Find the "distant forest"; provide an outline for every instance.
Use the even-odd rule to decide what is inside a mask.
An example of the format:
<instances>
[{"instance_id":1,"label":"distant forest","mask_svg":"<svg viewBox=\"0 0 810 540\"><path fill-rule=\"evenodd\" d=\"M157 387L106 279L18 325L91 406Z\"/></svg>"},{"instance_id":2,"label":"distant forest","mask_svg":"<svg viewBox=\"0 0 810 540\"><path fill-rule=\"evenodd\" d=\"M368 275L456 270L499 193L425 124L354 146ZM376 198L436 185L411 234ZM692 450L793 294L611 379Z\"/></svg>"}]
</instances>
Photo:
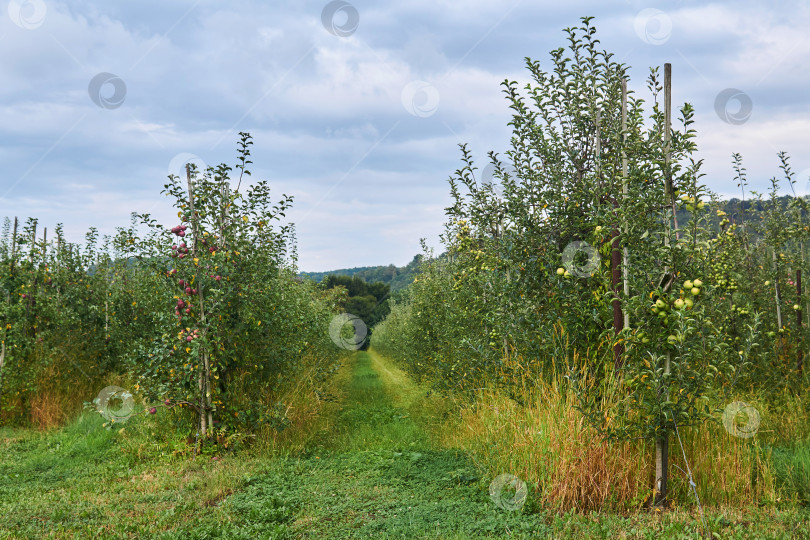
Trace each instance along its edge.
<instances>
[{"instance_id":1,"label":"distant forest","mask_svg":"<svg viewBox=\"0 0 810 540\"><path fill-rule=\"evenodd\" d=\"M321 272L300 272L299 276L310 279L320 283L328 276L342 276L355 277L369 284L381 282L390 286L390 296L398 297L395 293L407 287L419 273L419 266L423 256L417 254L410 263L403 267L399 267L392 265L359 267ZM720 209L727 213L726 217L733 223L745 223L751 226L747 231L752 241L757 241L760 236L757 225L761 224L764 206L767 200L763 194L763 199L748 198L744 201L738 198L732 198L728 200L719 200ZM715 212L706 212L704 216L710 225L719 230L722 217L717 216ZM690 212L682 206L678 207L676 215L679 223L684 223L690 219ZM787 208L788 202L794 197L787 195L777 198L783 210ZM346 283L331 283L328 288L339 284L346 285ZM810 195L805 195L803 199L810 200Z\"/></svg>"},{"instance_id":2,"label":"distant forest","mask_svg":"<svg viewBox=\"0 0 810 540\"><path fill-rule=\"evenodd\" d=\"M384 266L379 266L359 267L347 269L341 269L323 272L300 272L299 275L317 282L321 282L328 276L341 276L356 277L368 283L372 283L381 282L389 285L391 294L403 289L408 285L413 282L414 277L418 274L420 261L422 260L422 255L416 255L410 263L403 267L398 267L391 264Z\"/></svg>"}]
</instances>

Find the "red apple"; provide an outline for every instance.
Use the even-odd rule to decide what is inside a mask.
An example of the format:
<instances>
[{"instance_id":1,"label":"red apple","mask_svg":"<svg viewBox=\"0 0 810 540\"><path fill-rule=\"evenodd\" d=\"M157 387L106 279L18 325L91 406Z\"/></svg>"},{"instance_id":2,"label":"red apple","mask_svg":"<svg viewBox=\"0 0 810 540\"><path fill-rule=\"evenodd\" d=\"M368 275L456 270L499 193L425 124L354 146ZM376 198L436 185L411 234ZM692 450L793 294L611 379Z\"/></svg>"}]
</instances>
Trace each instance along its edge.
<instances>
[{"instance_id":1,"label":"red apple","mask_svg":"<svg viewBox=\"0 0 810 540\"><path fill-rule=\"evenodd\" d=\"M157 409L155 407L151 407L149 410L149 413L152 414L156 414Z\"/></svg>"}]
</instances>

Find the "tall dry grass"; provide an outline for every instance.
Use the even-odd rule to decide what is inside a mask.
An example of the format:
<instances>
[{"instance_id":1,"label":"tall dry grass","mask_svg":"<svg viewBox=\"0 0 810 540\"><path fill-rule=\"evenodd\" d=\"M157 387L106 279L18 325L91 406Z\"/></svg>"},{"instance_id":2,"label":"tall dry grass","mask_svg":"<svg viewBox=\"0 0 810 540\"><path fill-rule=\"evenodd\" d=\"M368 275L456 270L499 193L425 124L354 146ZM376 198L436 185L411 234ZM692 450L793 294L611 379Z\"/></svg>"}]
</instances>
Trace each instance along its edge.
<instances>
[{"instance_id":1,"label":"tall dry grass","mask_svg":"<svg viewBox=\"0 0 810 540\"><path fill-rule=\"evenodd\" d=\"M445 430L445 444L469 451L479 466L493 477L503 473L514 474L532 486L537 497L547 506L558 511L578 510L583 511L633 506L640 502L647 486L651 484L647 467L652 452L641 445L630 443L610 444L599 439L596 432L573 406L575 397L554 383L543 388L541 397L522 405L500 393L488 391L480 392L474 405L463 409L459 418L448 423Z\"/></svg>"},{"instance_id":2,"label":"tall dry grass","mask_svg":"<svg viewBox=\"0 0 810 540\"><path fill-rule=\"evenodd\" d=\"M611 442L605 441L576 408L577 398L561 374L556 373L546 380L530 379L517 384L517 401L498 391L481 390L472 404L461 408L460 415L446 423L443 430L443 443L469 451L481 469L493 478L502 473L514 474L531 486L540 505L559 512L601 510L624 511L642 507L652 493L654 464L654 444L650 441L638 440ZM733 436L725 430L719 416L698 426L683 427L670 438L670 503L674 506L692 506L697 503L686 472L691 470L700 501L705 505L745 507L754 504L771 504L780 500L770 459L771 448L787 441L802 440L810 431L807 407L801 397L786 394L782 399L765 401L752 394L734 397L758 408L762 422L755 437L746 439ZM602 410L610 410L609 398L604 398ZM715 404L719 410L726 406L718 399Z\"/></svg>"},{"instance_id":3,"label":"tall dry grass","mask_svg":"<svg viewBox=\"0 0 810 540\"><path fill-rule=\"evenodd\" d=\"M313 356L305 356L301 358L299 374L287 383L277 388L275 392L265 394L260 401L268 411L278 402L284 403L284 416L287 426L281 430L271 426L263 426L257 430L255 439L257 452L266 454L285 453L297 453L303 451L312 440L330 429L330 424L333 420L345 387L351 376L350 364L346 361L348 354L343 360L337 372L324 381L319 360ZM248 377L234 382L244 386L244 395L255 395L248 387L253 383ZM238 388L231 393L238 394Z\"/></svg>"}]
</instances>

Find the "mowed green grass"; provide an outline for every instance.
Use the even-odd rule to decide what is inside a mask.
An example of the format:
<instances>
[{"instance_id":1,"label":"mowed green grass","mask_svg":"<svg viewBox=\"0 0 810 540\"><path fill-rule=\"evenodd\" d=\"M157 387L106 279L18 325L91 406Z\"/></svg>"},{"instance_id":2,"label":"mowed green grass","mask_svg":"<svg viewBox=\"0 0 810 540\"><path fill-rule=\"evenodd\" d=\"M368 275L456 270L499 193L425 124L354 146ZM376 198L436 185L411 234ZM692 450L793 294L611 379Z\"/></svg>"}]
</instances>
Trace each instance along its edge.
<instances>
[{"instance_id":1,"label":"mowed green grass","mask_svg":"<svg viewBox=\"0 0 810 540\"><path fill-rule=\"evenodd\" d=\"M248 448L215 461L207 457L174 457L154 440L171 438L171 432L161 432L161 417L135 416L126 423L124 432L104 429L102 417L88 412L66 428L42 434L24 430L0 429L0 538L369 538L698 538L699 518L695 512L673 511L660 516L641 513L630 515L554 515L531 497L519 511L500 510L488 496L491 479L482 477L468 456L442 447L431 439L440 422L422 390L381 356L360 351L338 376L344 399L331 410L303 453L292 455L262 455ZM810 538L810 513L805 509L789 508L726 512L711 511L707 517L710 528L722 538Z\"/></svg>"}]
</instances>

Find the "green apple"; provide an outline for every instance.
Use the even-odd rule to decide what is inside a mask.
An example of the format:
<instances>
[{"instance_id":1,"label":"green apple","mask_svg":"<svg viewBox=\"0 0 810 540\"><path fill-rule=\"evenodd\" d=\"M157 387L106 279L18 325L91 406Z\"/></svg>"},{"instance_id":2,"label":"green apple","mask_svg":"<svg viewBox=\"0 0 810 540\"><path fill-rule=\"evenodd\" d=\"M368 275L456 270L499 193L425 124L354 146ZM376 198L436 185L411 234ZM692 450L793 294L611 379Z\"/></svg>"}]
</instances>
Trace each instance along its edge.
<instances>
[{"instance_id":1,"label":"green apple","mask_svg":"<svg viewBox=\"0 0 810 540\"><path fill-rule=\"evenodd\" d=\"M696 296L700 294L700 289L696 287L693 287L691 290L692 295Z\"/></svg>"},{"instance_id":2,"label":"green apple","mask_svg":"<svg viewBox=\"0 0 810 540\"><path fill-rule=\"evenodd\" d=\"M557 275L561 275L565 274L566 270L563 268L561 267L556 270Z\"/></svg>"},{"instance_id":3,"label":"green apple","mask_svg":"<svg viewBox=\"0 0 810 540\"><path fill-rule=\"evenodd\" d=\"M694 303L694 302L690 297L689 299L688 297L684 299L684 302L687 308L690 309L693 307Z\"/></svg>"},{"instance_id":4,"label":"green apple","mask_svg":"<svg viewBox=\"0 0 810 540\"><path fill-rule=\"evenodd\" d=\"M692 288L693 286L693 284L691 280L686 280L683 285L684 288L687 289L687 290Z\"/></svg>"},{"instance_id":5,"label":"green apple","mask_svg":"<svg viewBox=\"0 0 810 540\"><path fill-rule=\"evenodd\" d=\"M676 309L681 309L684 307L685 303L686 302L682 299L679 298L674 301L674 305Z\"/></svg>"},{"instance_id":6,"label":"green apple","mask_svg":"<svg viewBox=\"0 0 810 540\"><path fill-rule=\"evenodd\" d=\"M699 279L695 279L693 282L694 287L701 287L703 284L703 282Z\"/></svg>"},{"instance_id":7,"label":"green apple","mask_svg":"<svg viewBox=\"0 0 810 540\"><path fill-rule=\"evenodd\" d=\"M664 300L659 298L659 299L656 300L655 306L659 309L666 309L667 305L667 304Z\"/></svg>"}]
</instances>

